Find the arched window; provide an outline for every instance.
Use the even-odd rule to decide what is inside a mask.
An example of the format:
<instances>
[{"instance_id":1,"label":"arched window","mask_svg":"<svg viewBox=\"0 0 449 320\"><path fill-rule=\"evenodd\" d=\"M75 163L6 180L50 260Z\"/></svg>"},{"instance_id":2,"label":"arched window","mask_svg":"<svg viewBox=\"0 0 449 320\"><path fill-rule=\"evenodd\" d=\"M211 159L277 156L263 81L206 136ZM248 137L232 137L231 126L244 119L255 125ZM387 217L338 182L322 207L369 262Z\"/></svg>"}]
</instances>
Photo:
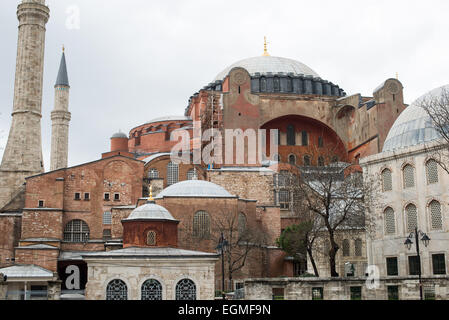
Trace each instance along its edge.
<instances>
[{"instance_id":1,"label":"arched window","mask_svg":"<svg viewBox=\"0 0 449 320\"><path fill-rule=\"evenodd\" d=\"M362 256L362 240L360 239L356 239L355 242L355 256L359 257Z\"/></svg>"},{"instance_id":2,"label":"arched window","mask_svg":"<svg viewBox=\"0 0 449 320\"><path fill-rule=\"evenodd\" d=\"M204 211L199 211L194 215L193 224L193 233L194 237L202 238L206 238L210 236L210 218L208 213Z\"/></svg>"},{"instance_id":3,"label":"arched window","mask_svg":"<svg viewBox=\"0 0 449 320\"><path fill-rule=\"evenodd\" d=\"M305 157L304 155L304 159L303 162L304 166L311 166L311 160L310 156L306 155Z\"/></svg>"},{"instance_id":4,"label":"arched window","mask_svg":"<svg viewBox=\"0 0 449 320\"><path fill-rule=\"evenodd\" d=\"M189 170L187 174L187 180L198 180L198 176L197 173L196 168L193 168Z\"/></svg>"},{"instance_id":5,"label":"arched window","mask_svg":"<svg viewBox=\"0 0 449 320\"><path fill-rule=\"evenodd\" d=\"M339 160L338 156L333 156L331 160L331 163L337 163Z\"/></svg>"},{"instance_id":6,"label":"arched window","mask_svg":"<svg viewBox=\"0 0 449 320\"><path fill-rule=\"evenodd\" d=\"M127 287L127 285L121 280L115 279L117 280L113 280L107 285L106 294L106 300L128 300Z\"/></svg>"},{"instance_id":7,"label":"arched window","mask_svg":"<svg viewBox=\"0 0 449 320\"><path fill-rule=\"evenodd\" d=\"M429 207L430 211L431 225L433 230L441 230L443 229L442 212L441 203L435 200L430 203Z\"/></svg>"},{"instance_id":8,"label":"arched window","mask_svg":"<svg viewBox=\"0 0 449 320\"><path fill-rule=\"evenodd\" d=\"M154 279L149 279L142 284L141 291L141 300L150 301L162 300L162 286L160 282Z\"/></svg>"},{"instance_id":9,"label":"arched window","mask_svg":"<svg viewBox=\"0 0 449 320\"><path fill-rule=\"evenodd\" d=\"M320 156L318 159L318 166L320 167L324 167L325 163L324 162L324 157Z\"/></svg>"},{"instance_id":10,"label":"arched window","mask_svg":"<svg viewBox=\"0 0 449 320\"><path fill-rule=\"evenodd\" d=\"M72 220L65 226L64 233L64 241L66 242L77 243L83 243L88 241L90 232L88 225L84 221L80 220Z\"/></svg>"},{"instance_id":11,"label":"arched window","mask_svg":"<svg viewBox=\"0 0 449 320\"><path fill-rule=\"evenodd\" d=\"M148 173L148 177L151 179L155 179L159 178L159 173L157 169L153 168L151 168Z\"/></svg>"},{"instance_id":12,"label":"arched window","mask_svg":"<svg viewBox=\"0 0 449 320\"><path fill-rule=\"evenodd\" d=\"M350 243L348 239L344 239L342 244L343 256L345 257L350 256Z\"/></svg>"},{"instance_id":13,"label":"arched window","mask_svg":"<svg viewBox=\"0 0 449 320\"><path fill-rule=\"evenodd\" d=\"M391 191L392 191L392 174L391 170L387 169L386 169L382 171L382 180L383 190L384 192Z\"/></svg>"},{"instance_id":14,"label":"arched window","mask_svg":"<svg viewBox=\"0 0 449 320\"><path fill-rule=\"evenodd\" d=\"M438 171L438 164L435 160L431 159L432 160L427 161L426 165L427 181L428 184L432 184L437 183L439 182Z\"/></svg>"},{"instance_id":15,"label":"arched window","mask_svg":"<svg viewBox=\"0 0 449 320\"><path fill-rule=\"evenodd\" d=\"M155 246L157 243L157 235L155 231L149 231L147 235L147 245L150 246Z\"/></svg>"},{"instance_id":16,"label":"arched window","mask_svg":"<svg viewBox=\"0 0 449 320\"><path fill-rule=\"evenodd\" d=\"M179 169L178 165L172 162L169 162L167 166L167 185L169 186L178 183L179 179Z\"/></svg>"},{"instance_id":17,"label":"arched window","mask_svg":"<svg viewBox=\"0 0 449 320\"><path fill-rule=\"evenodd\" d=\"M415 205L414 204L410 204L406 207L405 212L406 210L407 226L407 232L412 233L410 232L414 232L418 225L417 216L417 209Z\"/></svg>"},{"instance_id":18,"label":"arched window","mask_svg":"<svg viewBox=\"0 0 449 320\"><path fill-rule=\"evenodd\" d=\"M390 207L386 209L385 208L384 214L385 232L387 235L391 235L396 233L396 228L395 215L394 210Z\"/></svg>"},{"instance_id":19,"label":"arched window","mask_svg":"<svg viewBox=\"0 0 449 320\"><path fill-rule=\"evenodd\" d=\"M194 282L192 280L188 279L183 279L178 282L176 286L176 300L196 300L196 286Z\"/></svg>"},{"instance_id":20,"label":"arched window","mask_svg":"<svg viewBox=\"0 0 449 320\"><path fill-rule=\"evenodd\" d=\"M266 92L267 90L267 81L265 77L261 77L260 80L260 91L262 92Z\"/></svg>"},{"instance_id":21,"label":"arched window","mask_svg":"<svg viewBox=\"0 0 449 320\"><path fill-rule=\"evenodd\" d=\"M295 126L293 125L289 125L287 128L287 145L292 146L296 145L296 139Z\"/></svg>"},{"instance_id":22,"label":"arched window","mask_svg":"<svg viewBox=\"0 0 449 320\"><path fill-rule=\"evenodd\" d=\"M247 222L246 215L243 213L239 213L238 218L238 228L239 234L243 234L245 231L247 227Z\"/></svg>"},{"instance_id":23,"label":"arched window","mask_svg":"<svg viewBox=\"0 0 449 320\"><path fill-rule=\"evenodd\" d=\"M273 81L274 91L275 92L279 92L280 90L280 81L279 77L274 77Z\"/></svg>"},{"instance_id":24,"label":"arched window","mask_svg":"<svg viewBox=\"0 0 449 320\"><path fill-rule=\"evenodd\" d=\"M292 154L292 155L289 156L289 164L294 165L296 165L296 156Z\"/></svg>"},{"instance_id":25,"label":"arched window","mask_svg":"<svg viewBox=\"0 0 449 320\"><path fill-rule=\"evenodd\" d=\"M409 165L406 165L403 169L403 178L404 188L411 188L415 186L414 170L413 166Z\"/></svg>"}]
</instances>

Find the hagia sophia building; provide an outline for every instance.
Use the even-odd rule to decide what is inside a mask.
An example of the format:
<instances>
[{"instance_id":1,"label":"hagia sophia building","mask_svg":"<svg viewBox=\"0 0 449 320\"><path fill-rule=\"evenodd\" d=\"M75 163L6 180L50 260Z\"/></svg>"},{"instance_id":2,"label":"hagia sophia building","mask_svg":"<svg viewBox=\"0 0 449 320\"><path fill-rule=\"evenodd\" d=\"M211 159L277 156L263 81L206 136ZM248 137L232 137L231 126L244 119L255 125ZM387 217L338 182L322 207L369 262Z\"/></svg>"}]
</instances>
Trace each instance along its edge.
<instances>
[{"instance_id":1,"label":"hagia sophia building","mask_svg":"<svg viewBox=\"0 0 449 320\"><path fill-rule=\"evenodd\" d=\"M180 108L179 115L163 117L135 125L127 134L120 132L113 134L110 140L110 148L96 161L68 168L68 133L71 117L69 106L70 87L65 52L62 57L55 87L55 104L52 114L51 171L45 173L42 158L41 133L41 113L45 25L49 18L49 10L44 0L24 0L18 7L19 31L18 52L12 123L0 170L0 268L10 268L17 273L16 288L46 287L51 293L69 289L67 285L68 266L78 266L81 277L80 290L85 290L86 298L105 299L126 292L128 298L138 299L151 296L157 292L164 299L181 298L187 296L202 299L213 299L214 290L221 290L221 262L216 250L219 238L217 222L227 218L235 220L236 234L249 230L264 237L264 246L250 251L243 266L234 272L232 282L226 284L228 291L238 287L242 279L293 276L312 268L290 258L276 246L276 240L284 229L298 220L291 209L291 200L278 178L279 171L310 166L324 166L332 162L359 164L361 159L381 153L391 127L407 106L404 102L403 86L398 79L387 79L374 89L372 95L347 94L340 85L323 78L307 65L293 59L270 56L266 47L262 55L235 62L213 77L212 81L189 98L187 108ZM175 163L170 152L178 142L170 139L174 132L189 132L189 157L204 143L194 138L195 123L200 123L202 130L212 129L223 134L230 129L279 130L277 152L256 163ZM367 263L366 240L362 233L363 248L356 257L339 257L339 271L351 259L362 265ZM326 263L319 267L323 276L330 275ZM136 274L126 271L130 265L142 271ZM265 146L270 150L270 137Z\"/></svg>"}]
</instances>

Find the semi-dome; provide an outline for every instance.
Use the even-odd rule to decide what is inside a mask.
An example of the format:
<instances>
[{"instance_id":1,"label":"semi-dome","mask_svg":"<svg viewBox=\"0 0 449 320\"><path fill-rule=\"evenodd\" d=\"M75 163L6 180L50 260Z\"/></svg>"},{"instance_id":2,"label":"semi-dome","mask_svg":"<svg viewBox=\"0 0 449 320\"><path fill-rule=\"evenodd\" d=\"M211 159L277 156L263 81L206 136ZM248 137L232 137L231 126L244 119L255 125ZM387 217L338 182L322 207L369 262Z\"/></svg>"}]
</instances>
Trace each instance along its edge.
<instances>
[{"instance_id":1,"label":"semi-dome","mask_svg":"<svg viewBox=\"0 0 449 320\"><path fill-rule=\"evenodd\" d=\"M297 75L312 76L316 78L321 77L316 72L306 65L298 61L286 58L270 56L258 56L241 60L228 67L216 76L214 81L222 81L230 72L233 68L240 67L246 69L251 76L253 76L257 73L264 74L270 73L275 74L283 73L287 74L291 73Z\"/></svg>"},{"instance_id":2,"label":"semi-dome","mask_svg":"<svg viewBox=\"0 0 449 320\"><path fill-rule=\"evenodd\" d=\"M395 122L390 131L387 137L384 145L383 152L387 152L430 142L437 140L440 137L437 131L433 125L432 120L425 110L420 105L422 101L431 98L437 98L441 96L443 90L449 90L449 85L447 85L433 90L419 98L415 102L405 109Z\"/></svg>"},{"instance_id":3,"label":"semi-dome","mask_svg":"<svg viewBox=\"0 0 449 320\"><path fill-rule=\"evenodd\" d=\"M156 198L159 199L166 197L193 197L222 198L226 198L233 197L229 192L222 187L213 183L207 181L199 180L187 180L170 186L163 190Z\"/></svg>"},{"instance_id":4,"label":"semi-dome","mask_svg":"<svg viewBox=\"0 0 449 320\"><path fill-rule=\"evenodd\" d=\"M176 221L169 211L163 207L154 203L150 202L141 206L132 211L128 217L122 221L145 220L155 220L159 221L161 220Z\"/></svg>"}]
</instances>

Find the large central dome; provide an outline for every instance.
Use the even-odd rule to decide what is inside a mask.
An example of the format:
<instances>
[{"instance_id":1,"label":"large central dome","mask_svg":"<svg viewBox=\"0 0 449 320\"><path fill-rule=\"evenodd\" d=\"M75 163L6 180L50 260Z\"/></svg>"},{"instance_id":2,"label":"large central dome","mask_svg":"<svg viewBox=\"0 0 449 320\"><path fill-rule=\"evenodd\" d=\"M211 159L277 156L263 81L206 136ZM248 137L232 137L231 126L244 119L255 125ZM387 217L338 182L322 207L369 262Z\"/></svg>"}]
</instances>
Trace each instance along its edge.
<instances>
[{"instance_id":1,"label":"large central dome","mask_svg":"<svg viewBox=\"0 0 449 320\"><path fill-rule=\"evenodd\" d=\"M259 56L257 57L249 58L237 62L227 68L219 74L217 76L213 81L222 81L229 73L233 68L239 67L243 68L247 70L252 77L257 73L264 74L270 73L275 74L286 73L284 74L292 73L296 75L312 76L316 78L320 77L316 72L309 67L302 63L298 61L290 59L280 57L266 56Z\"/></svg>"}]
</instances>

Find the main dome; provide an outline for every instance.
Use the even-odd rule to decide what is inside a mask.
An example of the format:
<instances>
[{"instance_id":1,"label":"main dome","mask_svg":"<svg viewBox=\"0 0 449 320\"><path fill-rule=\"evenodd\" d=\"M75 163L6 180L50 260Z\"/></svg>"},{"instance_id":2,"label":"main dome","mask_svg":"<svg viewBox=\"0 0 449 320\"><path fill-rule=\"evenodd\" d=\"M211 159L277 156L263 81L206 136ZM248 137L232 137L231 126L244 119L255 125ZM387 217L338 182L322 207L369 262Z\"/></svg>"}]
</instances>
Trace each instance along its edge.
<instances>
[{"instance_id":1,"label":"main dome","mask_svg":"<svg viewBox=\"0 0 449 320\"><path fill-rule=\"evenodd\" d=\"M449 85L447 85L433 90L422 96L405 109L395 122L390 131L387 137L384 145L383 152L387 152L430 142L437 140L440 137L433 125L432 120L425 110L420 105L423 100L441 97L443 90L449 90Z\"/></svg>"},{"instance_id":2,"label":"main dome","mask_svg":"<svg viewBox=\"0 0 449 320\"><path fill-rule=\"evenodd\" d=\"M229 192L222 187L213 183L207 181L199 180L189 180L177 183L168 187L158 194L156 199L160 199L166 197L192 197L215 198L226 198L233 197Z\"/></svg>"},{"instance_id":3,"label":"main dome","mask_svg":"<svg viewBox=\"0 0 449 320\"><path fill-rule=\"evenodd\" d=\"M292 73L296 75L312 76L316 78L321 78L313 69L298 61L286 58L270 56L259 56L257 57L248 58L237 62L228 67L216 76L214 81L222 81L229 73L233 68L240 67L246 69L252 77L257 73L264 74L270 73L275 74L286 73L284 74Z\"/></svg>"}]
</instances>

